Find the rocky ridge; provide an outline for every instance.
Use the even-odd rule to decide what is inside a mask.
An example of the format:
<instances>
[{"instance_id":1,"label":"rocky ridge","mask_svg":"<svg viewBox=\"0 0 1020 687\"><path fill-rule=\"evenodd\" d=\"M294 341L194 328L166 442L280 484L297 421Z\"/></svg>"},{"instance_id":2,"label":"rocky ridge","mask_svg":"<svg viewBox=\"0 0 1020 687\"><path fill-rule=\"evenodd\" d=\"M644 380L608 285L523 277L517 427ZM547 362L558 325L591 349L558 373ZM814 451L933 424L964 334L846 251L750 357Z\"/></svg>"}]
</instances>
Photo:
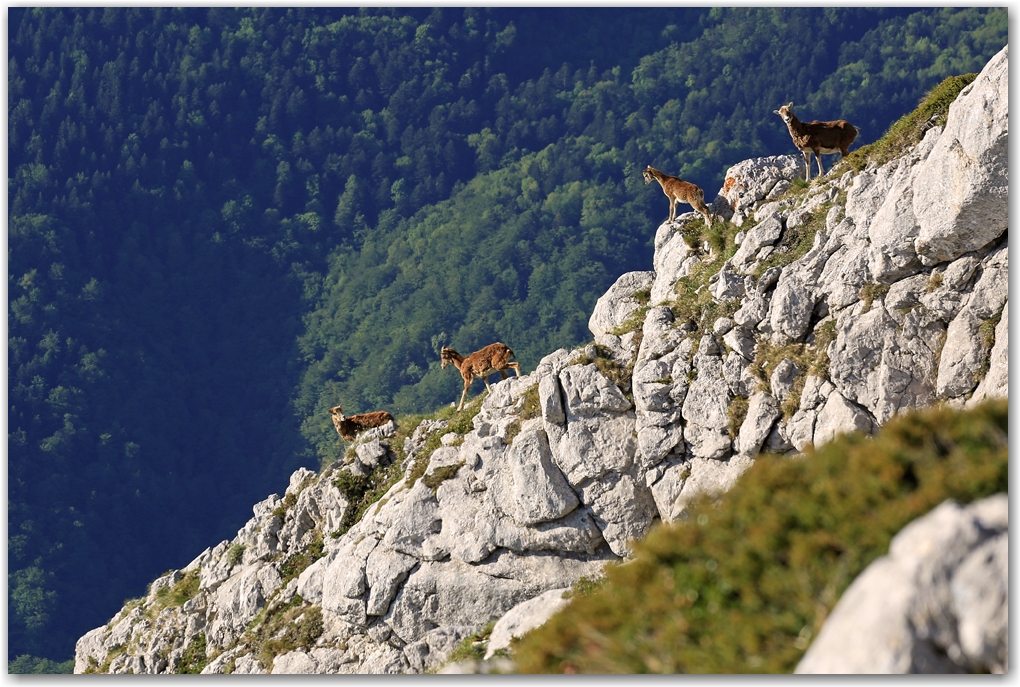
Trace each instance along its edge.
<instances>
[{"instance_id":1,"label":"rocky ridge","mask_svg":"<svg viewBox=\"0 0 1020 687\"><path fill-rule=\"evenodd\" d=\"M393 673L437 671L456 646L520 605L597 575L608 561L619 560L655 522L681 519L691 498L728 489L763 449L792 455L845 431L872 431L902 410L939 403L964 407L1008 391L1007 47L952 104L944 127L934 126L902 158L855 173L841 169L799 191L794 179L804 171L799 155L751 159L731 167L713 208L738 228L735 249L703 229L703 218L691 212L657 228L653 270L622 275L599 301L588 324L596 342L575 351L562 349L545 357L531 374L502 381L470 406L471 426L452 431L446 420L422 422L402 444L385 428L359 437L343 466L295 472L283 497L274 494L253 507L254 516L234 537L204 551L191 563L152 582L146 597L128 603L108 624L83 635L76 647L75 672ZM348 527L367 478L384 474L394 483Z\"/></svg>"}]
</instances>

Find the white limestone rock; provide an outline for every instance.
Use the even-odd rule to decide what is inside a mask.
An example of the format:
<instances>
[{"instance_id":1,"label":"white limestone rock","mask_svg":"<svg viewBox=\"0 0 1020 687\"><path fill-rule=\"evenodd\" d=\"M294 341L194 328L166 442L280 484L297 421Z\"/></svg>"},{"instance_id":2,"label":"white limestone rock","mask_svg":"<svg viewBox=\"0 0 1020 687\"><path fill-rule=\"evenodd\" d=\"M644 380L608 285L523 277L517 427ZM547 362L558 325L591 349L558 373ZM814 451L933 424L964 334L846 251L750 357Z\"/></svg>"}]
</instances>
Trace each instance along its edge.
<instances>
[{"instance_id":1,"label":"white limestone rock","mask_svg":"<svg viewBox=\"0 0 1020 687\"><path fill-rule=\"evenodd\" d=\"M939 363L936 390L940 396L955 398L971 391L978 382L978 373L989 358L990 348L984 341L980 331L985 322L1002 313L1008 296L1008 246L1003 246L991 254L983 263L981 274L960 311L949 325Z\"/></svg>"},{"instance_id":2,"label":"white limestone rock","mask_svg":"<svg viewBox=\"0 0 1020 687\"><path fill-rule=\"evenodd\" d=\"M803 157L799 154L782 155L756 158L743 161L729 168L726 173L723 188L719 193L728 203L735 213L746 215L756 203L765 199L780 182L788 182L804 173Z\"/></svg>"},{"instance_id":3,"label":"white limestone rock","mask_svg":"<svg viewBox=\"0 0 1020 687\"><path fill-rule=\"evenodd\" d=\"M720 356L721 350L713 335L702 336L692 365L697 371L697 378L691 383L682 408L682 415L686 423L685 438L690 444L693 455L706 458L722 458L732 449L732 439L728 434L729 417L728 410L732 395L723 377L723 361Z\"/></svg>"},{"instance_id":4,"label":"white limestone rock","mask_svg":"<svg viewBox=\"0 0 1020 687\"><path fill-rule=\"evenodd\" d=\"M757 329L768 314L771 297L782 270L778 267L772 267L765 271L754 287L754 293L748 292L742 302L740 307L735 313L733 318L736 325L752 330Z\"/></svg>"},{"instance_id":5,"label":"white limestone rock","mask_svg":"<svg viewBox=\"0 0 1020 687\"><path fill-rule=\"evenodd\" d=\"M575 417L593 417L602 412L624 412L633 407L618 386L601 374L593 362L586 365L574 365L564 368L559 375L559 380L564 393L568 418Z\"/></svg>"},{"instance_id":6,"label":"white limestone rock","mask_svg":"<svg viewBox=\"0 0 1020 687\"><path fill-rule=\"evenodd\" d=\"M828 397L825 403L818 412L813 431L813 444L818 448L838 435L855 431L870 433L874 427L874 423L868 413L848 401L838 392L833 392Z\"/></svg>"},{"instance_id":7,"label":"white limestone rock","mask_svg":"<svg viewBox=\"0 0 1020 687\"><path fill-rule=\"evenodd\" d=\"M591 482L581 488L582 499L613 553L622 557L630 554L632 541L642 538L646 534L658 512L651 492L646 485L631 474L610 473L602 479Z\"/></svg>"},{"instance_id":8,"label":"white limestone rock","mask_svg":"<svg viewBox=\"0 0 1020 687\"><path fill-rule=\"evenodd\" d=\"M365 574L370 594L366 606L366 613L370 616L380 616L386 613L397 590L410 571L418 564L419 560L412 556L400 553L385 546L376 546L368 557L366 564Z\"/></svg>"},{"instance_id":9,"label":"white limestone rock","mask_svg":"<svg viewBox=\"0 0 1020 687\"><path fill-rule=\"evenodd\" d=\"M739 454L752 457L757 454L776 421L782 415L778 401L771 395L765 392L759 391L749 397L747 414L743 423L741 424L736 442L736 449Z\"/></svg>"},{"instance_id":10,"label":"white limestone rock","mask_svg":"<svg viewBox=\"0 0 1020 687\"><path fill-rule=\"evenodd\" d=\"M407 644L403 649L404 655L411 669L416 672L423 673L429 671L435 671L444 664L463 639L472 635L475 630L470 626L443 626L430 631L417 641Z\"/></svg>"},{"instance_id":11,"label":"white limestone rock","mask_svg":"<svg viewBox=\"0 0 1020 687\"><path fill-rule=\"evenodd\" d=\"M540 378L538 389L543 420L548 423L562 425L566 420L561 390L557 375L553 374L546 374Z\"/></svg>"},{"instance_id":12,"label":"white limestone rock","mask_svg":"<svg viewBox=\"0 0 1020 687\"><path fill-rule=\"evenodd\" d=\"M543 590L519 580L489 575L474 567L456 560L445 562L426 561L413 571L402 586L384 620L400 640L407 643L415 641L434 628L442 626L469 626L478 630L491 618L498 618L517 604Z\"/></svg>"},{"instance_id":13,"label":"white limestone rock","mask_svg":"<svg viewBox=\"0 0 1020 687\"><path fill-rule=\"evenodd\" d=\"M569 603L569 599L564 596L570 589L565 587L551 590L519 604L501 617L492 630L484 657L485 661L492 658L497 651L509 649L511 640L516 637L521 637L528 632L542 625L551 617Z\"/></svg>"},{"instance_id":14,"label":"white limestone rock","mask_svg":"<svg viewBox=\"0 0 1020 687\"><path fill-rule=\"evenodd\" d=\"M783 358L776 366L770 378L770 385L773 396L781 402L785 402L787 398L793 390L795 380L799 371L797 366L794 361L788 358Z\"/></svg>"},{"instance_id":15,"label":"white limestone rock","mask_svg":"<svg viewBox=\"0 0 1020 687\"><path fill-rule=\"evenodd\" d=\"M691 458L689 464L690 473L684 481L681 491L672 504L671 513L673 519L685 517L688 507L694 500L703 495L718 495L731 489L739 478L754 464L754 458L742 455L735 455L726 460L719 460L695 457Z\"/></svg>"},{"instance_id":16,"label":"white limestone rock","mask_svg":"<svg viewBox=\"0 0 1020 687\"><path fill-rule=\"evenodd\" d=\"M496 506L520 525L533 525L558 519L568 514L578 506L578 499L563 474L553 462L546 431L539 428L521 432L515 439L512 446L499 458L495 472L496 478L488 489Z\"/></svg>"},{"instance_id":17,"label":"white limestone rock","mask_svg":"<svg viewBox=\"0 0 1020 687\"><path fill-rule=\"evenodd\" d=\"M913 207L920 226L914 249L926 265L952 260L968 252L981 249L1008 230L1008 44L982 70L974 82L968 86L950 106L945 128L915 179Z\"/></svg>"},{"instance_id":18,"label":"white limestone rock","mask_svg":"<svg viewBox=\"0 0 1020 687\"><path fill-rule=\"evenodd\" d=\"M675 284L681 278L688 275L693 267L699 260L694 249L687 242L682 232L686 221L672 223L664 222L657 229L654 241L653 269L655 275L650 294L650 304L654 306L675 297ZM703 221L699 214L696 221Z\"/></svg>"},{"instance_id":19,"label":"white limestone rock","mask_svg":"<svg viewBox=\"0 0 1020 687\"><path fill-rule=\"evenodd\" d=\"M839 392L848 400L860 405L881 425L901 410L929 405L935 401L935 353L943 335L944 325L923 310L913 310L903 315L902 322L897 322L876 300L869 311L863 312L863 303L844 311L837 320L836 338L829 350L830 360L829 377Z\"/></svg>"},{"instance_id":20,"label":"white limestone rock","mask_svg":"<svg viewBox=\"0 0 1020 687\"><path fill-rule=\"evenodd\" d=\"M504 548L519 554L538 552L558 552L564 554L585 553L592 554L603 542L602 532L586 509L576 509L562 518L529 526L521 525L492 507L484 507L478 511L474 521L474 530L479 538L486 543L489 552L499 548Z\"/></svg>"},{"instance_id":21,"label":"white limestone rock","mask_svg":"<svg viewBox=\"0 0 1020 687\"><path fill-rule=\"evenodd\" d=\"M837 673L897 674L909 673L1004 672L1008 669L1008 570L1005 541L1008 527L1008 498L1002 493L964 507L950 500L905 527L892 540L888 555L873 562L847 588L795 670L798 674Z\"/></svg>"},{"instance_id":22,"label":"white limestone rock","mask_svg":"<svg viewBox=\"0 0 1020 687\"><path fill-rule=\"evenodd\" d=\"M383 541L390 549L421 558L424 554L424 540L440 532L442 520L439 516L439 506L433 491L419 480L391 510Z\"/></svg>"},{"instance_id":23,"label":"white limestone rock","mask_svg":"<svg viewBox=\"0 0 1020 687\"><path fill-rule=\"evenodd\" d=\"M650 292L656 272L646 272L631 272L621 275L609 290L598 300L588 323L589 330L593 333L596 342L618 352L621 358L631 358L634 352L625 347L620 336L612 333L627 321L643 303L634 296L640 292Z\"/></svg>"},{"instance_id":24,"label":"white limestone rock","mask_svg":"<svg viewBox=\"0 0 1020 687\"><path fill-rule=\"evenodd\" d=\"M989 367L984 377L979 383L967 404L969 408L989 398L1008 398L1008 368L1009 364L1008 351L1008 302L1003 306L1001 319L995 329L995 341L989 356Z\"/></svg>"},{"instance_id":25,"label":"white limestone rock","mask_svg":"<svg viewBox=\"0 0 1020 687\"><path fill-rule=\"evenodd\" d=\"M676 505L677 500L683 489L685 483L691 472L689 460L676 456L672 456L655 468L646 474L646 482L649 486L660 518L665 522L671 522L680 517L683 509Z\"/></svg>"},{"instance_id":26,"label":"white limestone rock","mask_svg":"<svg viewBox=\"0 0 1020 687\"><path fill-rule=\"evenodd\" d=\"M801 341L809 331L817 304L822 298L819 288L819 279L831 255L836 252L841 244L837 241L828 241L828 237L822 232L818 232L815 236L813 247L809 252L786 267L780 275L774 293L771 298L768 317L773 340L780 345Z\"/></svg>"}]
</instances>

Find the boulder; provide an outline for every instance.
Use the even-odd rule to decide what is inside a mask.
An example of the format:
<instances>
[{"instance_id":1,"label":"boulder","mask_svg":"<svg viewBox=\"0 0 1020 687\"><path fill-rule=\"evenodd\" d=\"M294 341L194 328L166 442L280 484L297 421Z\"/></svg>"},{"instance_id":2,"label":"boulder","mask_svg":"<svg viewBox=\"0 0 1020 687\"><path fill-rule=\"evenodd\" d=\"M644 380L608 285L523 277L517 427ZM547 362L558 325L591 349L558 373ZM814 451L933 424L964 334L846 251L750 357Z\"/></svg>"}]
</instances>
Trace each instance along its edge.
<instances>
[{"instance_id":1,"label":"boulder","mask_svg":"<svg viewBox=\"0 0 1020 687\"><path fill-rule=\"evenodd\" d=\"M553 615L569 603L565 595L569 588L560 588L550 590L517 605L502 617L493 628L489 638L489 643L483 659L491 659L497 651L509 649L512 638L520 637L543 624Z\"/></svg>"},{"instance_id":2,"label":"boulder","mask_svg":"<svg viewBox=\"0 0 1020 687\"><path fill-rule=\"evenodd\" d=\"M804 174L804 164L802 155L797 154L755 158L743 161L729 168L725 174L723 187L719 193L725 199L736 215L744 215L753 208L754 204L767 198L782 182L786 182L785 188L791 180Z\"/></svg>"},{"instance_id":3,"label":"boulder","mask_svg":"<svg viewBox=\"0 0 1020 687\"><path fill-rule=\"evenodd\" d=\"M647 292L643 302L647 302L656 272L631 272L621 275L609 290L598 299L587 326L593 334L596 342L618 352L621 357L631 358L634 351L627 351L620 336L613 333L631 317L642 305L642 301L635 297L640 292Z\"/></svg>"},{"instance_id":4,"label":"boulder","mask_svg":"<svg viewBox=\"0 0 1020 687\"><path fill-rule=\"evenodd\" d=\"M764 248L775 244L782 233L782 223L778 214L774 214L750 228L745 235L741 245L731 259L734 268L739 272L745 272L757 260L759 252Z\"/></svg>"},{"instance_id":5,"label":"boulder","mask_svg":"<svg viewBox=\"0 0 1020 687\"><path fill-rule=\"evenodd\" d=\"M839 392L833 392L828 397L825 403L819 411L816 418L813 431L813 444L818 447L826 443L839 434L857 431L868 433L872 431L874 424L867 412L849 402Z\"/></svg>"},{"instance_id":6,"label":"boulder","mask_svg":"<svg viewBox=\"0 0 1020 687\"><path fill-rule=\"evenodd\" d=\"M856 673L877 674L983 672L1004 673L1008 668L1008 559L1007 554L1008 498L1002 493L964 507L952 501L945 502L931 512L911 523L893 538L887 555L873 562L848 586L795 670L799 673Z\"/></svg>"},{"instance_id":7,"label":"boulder","mask_svg":"<svg viewBox=\"0 0 1020 687\"><path fill-rule=\"evenodd\" d=\"M749 399L747 413L744 421L740 427L736 443L736 450L740 455L753 456L757 454L775 422L782 414L777 400L768 393L759 391L753 394Z\"/></svg>"},{"instance_id":8,"label":"boulder","mask_svg":"<svg viewBox=\"0 0 1020 687\"><path fill-rule=\"evenodd\" d=\"M919 225L914 248L924 264L931 265L954 259L966 253L981 249L999 237L1008 229L1008 45L982 69L974 82L964 89L950 106L946 125L934 148L919 170L913 185L913 208Z\"/></svg>"},{"instance_id":9,"label":"boulder","mask_svg":"<svg viewBox=\"0 0 1020 687\"><path fill-rule=\"evenodd\" d=\"M688 243L683 234L683 229L687 221L665 222L658 227L654 240L653 268L655 276L650 295L650 304L654 306L675 297L675 285L678 280L688 275L693 267L699 260L694 249ZM696 221L703 221L699 214Z\"/></svg>"},{"instance_id":10,"label":"boulder","mask_svg":"<svg viewBox=\"0 0 1020 687\"><path fill-rule=\"evenodd\" d=\"M416 672L423 673L429 671L434 672L444 664L451 654L464 639L472 635L474 631L471 626L443 626L430 631L420 639L405 646L403 652L410 668Z\"/></svg>"},{"instance_id":11,"label":"boulder","mask_svg":"<svg viewBox=\"0 0 1020 687\"><path fill-rule=\"evenodd\" d=\"M566 479L553 462L546 431L540 428L522 432L515 438L512 446L499 458L495 473L495 479L488 490L497 508L521 525L530 525L560 519L578 506L578 499Z\"/></svg>"},{"instance_id":12,"label":"boulder","mask_svg":"<svg viewBox=\"0 0 1020 687\"><path fill-rule=\"evenodd\" d=\"M1001 319L995 329L995 341L989 356L988 369L984 377L979 383L972 396L967 403L969 407L975 405L986 399L997 397L1008 398L1008 303L1003 306Z\"/></svg>"}]
</instances>

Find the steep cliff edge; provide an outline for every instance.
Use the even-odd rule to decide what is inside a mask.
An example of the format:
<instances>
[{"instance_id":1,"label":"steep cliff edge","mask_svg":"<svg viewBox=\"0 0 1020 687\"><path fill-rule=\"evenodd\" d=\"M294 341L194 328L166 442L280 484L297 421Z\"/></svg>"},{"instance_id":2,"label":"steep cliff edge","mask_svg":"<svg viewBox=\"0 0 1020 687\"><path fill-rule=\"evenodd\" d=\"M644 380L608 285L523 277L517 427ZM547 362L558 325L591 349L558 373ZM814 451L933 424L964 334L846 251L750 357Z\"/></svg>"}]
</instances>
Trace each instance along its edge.
<instances>
[{"instance_id":1,"label":"steep cliff edge","mask_svg":"<svg viewBox=\"0 0 1020 687\"><path fill-rule=\"evenodd\" d=\"M254 506L254 516L233 540L206 550L188 565L153 582L146 597L128 603L108 624L82 636L76 647L75 672L338 673L422 672L439 668L457 644L523 602L598 575L604 563L629 554L629 542L644 535L657 520L677 520L696 494L728 490L762 450L793 454L850 430L872 431L904 409L941 403L964 407L1008 391L1007 47L950 106L944 126L935 125L900 158L802 186L794 180L804 169L798 155L747 160L731 168L714 207L731 221L708 231L694 212L657 228L653 270L623 275L598 303L589 324L596 342L582 349L554 351L530 375L504 380L460 414L421 422L406 438L378 432L359 439L344 466L295 472L282 499L275 494Z\"/></svg>"}]
</instances>

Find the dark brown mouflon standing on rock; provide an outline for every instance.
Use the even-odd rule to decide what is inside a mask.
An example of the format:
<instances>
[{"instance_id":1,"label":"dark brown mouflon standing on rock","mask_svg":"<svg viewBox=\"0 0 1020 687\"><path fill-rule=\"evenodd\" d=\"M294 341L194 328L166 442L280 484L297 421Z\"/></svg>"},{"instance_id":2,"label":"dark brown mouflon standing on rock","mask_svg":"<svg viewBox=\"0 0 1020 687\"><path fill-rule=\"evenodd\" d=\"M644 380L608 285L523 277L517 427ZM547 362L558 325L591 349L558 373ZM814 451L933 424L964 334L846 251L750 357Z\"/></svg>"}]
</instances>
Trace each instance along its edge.
<instances>
[{"instance_id":1,"label":"dark brown mouflon standing on rock","mask_svg":"<svg viewBox=\"0 0 1020 687\"><path fill-rule=\"evenodd\" d=\"M814 153L819 166L819 176L824 176L825 172L822 163L822 154L840 153L842 158L849 154L848 149L859 133L859 129L845 120L801 122L792 111L793 101L774 111L787 125L795 146L804 155L806 170L806 181L810 182L811 164L811 154Z\"/></svg>"}]
</instances>

